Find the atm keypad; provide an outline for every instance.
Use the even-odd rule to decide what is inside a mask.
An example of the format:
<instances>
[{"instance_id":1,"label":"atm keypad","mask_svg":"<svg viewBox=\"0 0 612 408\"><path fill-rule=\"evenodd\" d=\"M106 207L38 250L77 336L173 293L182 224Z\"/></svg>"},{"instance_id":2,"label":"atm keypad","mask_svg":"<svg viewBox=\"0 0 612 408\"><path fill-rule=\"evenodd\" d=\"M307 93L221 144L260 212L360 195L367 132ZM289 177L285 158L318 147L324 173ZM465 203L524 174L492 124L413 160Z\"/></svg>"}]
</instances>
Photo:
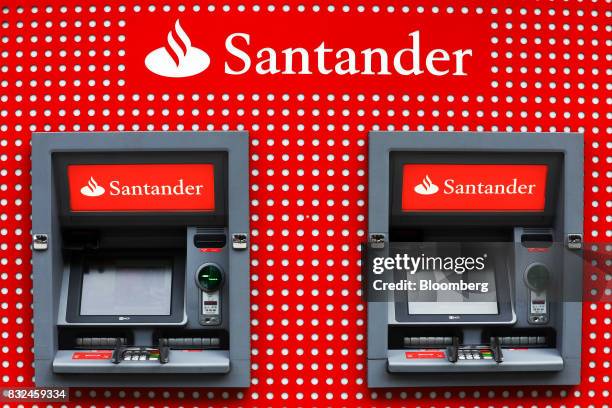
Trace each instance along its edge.
<instances>
[{"instance_id":1,"label":"atm keypad","mask_svg":"<svg viewBox=\"0 0 612 408\"><path fill-rule=\"evenodd\" d=\"M545 301L533 301L531 305L531 313L534 314L545 314L546 312L546 305Z\"/></svg>"},{"instance_id":2,"label":"atm keypad","mask_svg":"<svg viewBox=\"0 0 612 408\"><path fill-rule=\"evenodd\" d=\"M137 349L132 350L128 349L123 352L122 357L122 361L158 361L160 357L160 352L156 349L147 350Z\"/></svg>"},{"instance_id":3,"label":"atm keypad","mask_svg":"<svg viewBox=\"0 0 612 408\"><path fill-rule=\"evenodd\" d=\"M203 304L203 314L207 315L214 314L218 314L218 302L216 301L204 301Z\"/></svg>"},{"instance_id":4,"label":"atm keypad","mask_svg":"<svg viewBox=\"0 0 612 408\"><path fill-rule=\"evenodd\" d=\"M221 314L220 299L219 292L209 292L201 291L201 304L200 325L219 325L221 321Z\"/></svg>"},{"instance_id":5,"label":"atm keypad","mask_svg":"<svg viewBox=\"0 0 612 408\"><path fill-rule=\"evenodd\" d=\"M546 292L537 293L532 291L530 291L530 298L529 321L532 324L544 324L548 323L549 319L548 312L547 297Z\"/></svg>"},{"instance_id":6,"label":"atm keypad","mask_svg":"<svg viewBox=\"0 0 612 408\"><path fill-rule=\"evenodd\" d=\"M493 360L493 354L492 350L488 349L464 349L462 348L458 350L458 360Z\"/></svg>"}]
</instances>

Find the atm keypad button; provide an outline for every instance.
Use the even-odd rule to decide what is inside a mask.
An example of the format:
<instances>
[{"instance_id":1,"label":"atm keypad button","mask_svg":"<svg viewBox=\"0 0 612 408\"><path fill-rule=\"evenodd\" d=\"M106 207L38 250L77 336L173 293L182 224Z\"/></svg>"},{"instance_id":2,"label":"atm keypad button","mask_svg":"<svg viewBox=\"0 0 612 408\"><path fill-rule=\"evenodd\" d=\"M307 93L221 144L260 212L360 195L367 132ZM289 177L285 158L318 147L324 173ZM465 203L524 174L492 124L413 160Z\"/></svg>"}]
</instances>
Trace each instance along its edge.
<instances>
[{"instance_id":1,"label":"atm keypad button","mask_svg":"<svg viewBox=\"0 0 612 408\"><path fill-rule=\"evenodd\" d=\"M458 351L458 360L489 360L493 359L491 350L487 349L462 349Z\"/></svg>"}]
</instances>

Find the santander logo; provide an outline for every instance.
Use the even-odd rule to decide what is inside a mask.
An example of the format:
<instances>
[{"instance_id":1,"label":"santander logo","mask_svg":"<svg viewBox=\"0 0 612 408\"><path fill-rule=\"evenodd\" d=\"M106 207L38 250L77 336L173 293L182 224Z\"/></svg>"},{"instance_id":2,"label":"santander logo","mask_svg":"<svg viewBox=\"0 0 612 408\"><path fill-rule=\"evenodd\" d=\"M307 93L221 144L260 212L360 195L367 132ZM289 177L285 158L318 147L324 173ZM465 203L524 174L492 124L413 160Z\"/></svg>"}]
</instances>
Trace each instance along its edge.
<instances>
[{"instance_id":1,"label":"santander logo","mask_svg":"<svg viewBox=\"0 0 612 408\"><path fill-rule=\"evenodd\" d=\"M97 183L95 179L92 177L90 177L87 184L80 189L81 194L88 197L97 197L105 193L105 189Z\"/></svg>"},{"instance_id":2,"label":"santander logo","mask_svg":"<svg viewBox=\"0 0 612 408\"><path fill-rule=\"evenodd\" d=\"M540 212L545 209L548 166L543 164L523 164L505 163L501 164L479 163L408 163L403 165L402 198L402 210L410 212L449 211L471 212L476 211L536 211Z\"/></svg>"},{"instance_id":3,"label":"santander logo","mask_svg":"<svg viewBox=\"0 0 612 408\"><path fill-rule=\"evenodd\" d=\"M212 163L129 163L127 164L68 164L67 169L70 198L70 207L72 211L215 211L215 169Z\"/></svg>"},{"instance_id":4,"label":"santander logo","mask_svg":"<svg viewBox=\"0 0 612 408\"><path fill-rule=\"evenodd\" d=\"M439 187L435 184L433 183L429 177L429 175L425 175L425 176L421 183L415 186L414 189L415 192L421 195L431 195L436 193L439 191Z\"/></svg>"},{"instance_id":5,"label":"santander logo","mask_svg":"<svg viewBox=\"0 0 612 408\"><path fill-rule=\"evenodd\" d=\"M210 64L210 58L207 53L200 49L192 46L190 38L182 28L178 19L175 22L173 30L169 31L167 35L167 44L150 52L145 59L145 66L152 72L160 76L176 78L195 76L208 68Z\"/></svg>"},{"instance_id":6,"label":"santander logo","mask_svg":"<svg viewBox=\"0 0 612 408\"><path fill-rule=\"evenodd\" d=\"M312 45L297 44L286 48L278 48L266 43L255 48L254 43L261 44L261 40L254 41L250 33L234 32L227 35L224 42L223 73L227 75L243 75L249 73L260 75L331 75L352 76L356 75L373 76L386 76L390 75L415 76L426 74L437 76L467 76L466 63L473 55L472 49L449 49L425 47L430 41L421 41L421 30L415 30L400 38L401 42L391 47L384 44L369 48L355 49L347 45L337 44L333 47L322 38ZM146 55L144 62L147 69L155 74L165 77L177 78L194 76L206 70L211 63L211 59L207 53L191 45L191 40L177 19L172 30L168 32L165 45L152 51ZM217 66L221 67L221 61L217 61Z\"/></svg>"},{"instance_id":7,"label":"santander logo","mask_svg":"<svg viewBox=\"0 0 612 408\"><path fill-rule=\"evenodd\" d=\"M457 195L533 195L537 184L524 184L519 182L517 178L513 178L510 183L505 184L473 183L459 183L453 178L448 178L444 180L442 193L446 195L456 194ZM432 195L437 193L441 190L437 185L433 183L428 174L426 174L421 183L415 186L414 190L417 194L424 195Z\"/></svg>"},{"instance_id":8,"label":"santander logo","mask_svg":"<svg viewBox=\"0 0 612 408\"><path fill-rule=\"evenodd\" d=\"M109 184L109 189L110 196L187 196L202 195L206 186L202 184L188 184L181 178L174 184L163 184L159 185L153 184L139 184L129 185L123 184L118 180L112 180ZM106 189L98 184L94 178L90 177L87 184L80 189L81 194L90 197L98 197L104 194Z\"/></svg>"}]
</instances>

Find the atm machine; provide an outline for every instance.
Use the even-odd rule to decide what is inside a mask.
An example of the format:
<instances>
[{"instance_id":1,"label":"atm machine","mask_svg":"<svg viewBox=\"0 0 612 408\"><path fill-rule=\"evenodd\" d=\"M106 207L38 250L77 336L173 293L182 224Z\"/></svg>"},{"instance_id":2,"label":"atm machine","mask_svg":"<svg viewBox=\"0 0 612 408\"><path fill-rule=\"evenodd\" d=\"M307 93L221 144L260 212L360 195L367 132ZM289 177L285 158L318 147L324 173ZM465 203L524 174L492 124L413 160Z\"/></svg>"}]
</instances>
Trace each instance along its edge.
<instances>
[{"instance_id":1,"label":"atm machine","mask_svg":"<svg viewBox=\"0 0 612 408\"><path fill-rule=\"evenodd\" d=\"M375 387L532 385L578 384L580 380L582 272L583 184L583 136L578 134L372 132L369 136L369 227L365 261L365 289L368 294L368 386ZM413 267L394 263L405 256L420 263ZM372 273L380 259L389 260L383 272ZM392 283L379 292L381 282Z\"/></svg>"},{"instance_id":2,"label":"atm machine","mask_svg":"<svg viewBox=\"0 0 612 408\"><path fill-rule=\"evenodd\" d=\"M250 382L249 317L249 261L248 136L246 132L113 132L109 133L34 133L32 140L32 207L35 382L37 386L132 387L248 387Z\"/></svg>"}]
</instances>

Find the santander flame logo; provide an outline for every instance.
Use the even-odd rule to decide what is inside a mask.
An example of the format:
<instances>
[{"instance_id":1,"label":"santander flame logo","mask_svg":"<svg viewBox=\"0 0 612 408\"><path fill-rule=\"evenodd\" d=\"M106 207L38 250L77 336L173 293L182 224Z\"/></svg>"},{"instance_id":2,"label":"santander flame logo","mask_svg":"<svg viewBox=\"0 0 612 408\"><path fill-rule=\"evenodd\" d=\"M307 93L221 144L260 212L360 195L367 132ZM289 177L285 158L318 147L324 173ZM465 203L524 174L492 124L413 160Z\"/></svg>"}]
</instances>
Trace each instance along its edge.
<instances>
[{"instance_id":1,"label":"santander flame logo","mask_svg":"<svg viewBox=\"0 0 612 408\"><path fill-rule=\"evenodd\" d=\"M210 58L207 53L200 49L192 46L190 38L185 32L177 19L172 30L167 33L167 44L150 52L145 59L145 66L152 72L160 76L177 78L194 76L206 70L210 64Z\"/></svg>"},{"instance_id":2,"label":"santander flame logo","mask_svg":"<svg viewBox=\"0 0 612 408\"><path fill-rule=\"evenodd\" d=\"M415 192L421 195L431 195L436 193L439 191L439 187L431 181L431 180L428 175L425 175L425 177L420 184L416 185L414 189Z\"/></svg>"},{"instance_id":3,"label":"santander flame logo","mask_svg":"<svg viewBox=\"0 0 612 408\"><path fill-rule=\"evenodd\" d=\"M93 177L91 177L88 181L87 185L83 186L80 191L83 195L90 197L97 197L105 193L105 189L97 183Z\"/></svg>"}]
</instances>

